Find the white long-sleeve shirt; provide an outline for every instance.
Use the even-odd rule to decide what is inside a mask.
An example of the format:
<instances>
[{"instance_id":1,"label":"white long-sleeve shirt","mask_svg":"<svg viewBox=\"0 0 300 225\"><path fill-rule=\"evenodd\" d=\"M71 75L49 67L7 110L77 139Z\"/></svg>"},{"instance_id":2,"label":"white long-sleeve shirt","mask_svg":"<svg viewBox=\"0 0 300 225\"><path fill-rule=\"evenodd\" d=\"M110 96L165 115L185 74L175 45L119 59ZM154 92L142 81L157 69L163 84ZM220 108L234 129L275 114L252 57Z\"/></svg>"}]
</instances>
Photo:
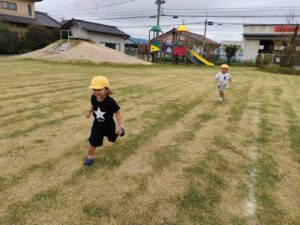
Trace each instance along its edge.
<instances>
[{"instance_id":1,"label":"white long-sleeve shirt","mask_svg":"<svg viewBox=\"0 0 300 225\"><path fill-rule=\"evenodd\" d=\"M227 73L224 74L220 72L218 73L217 73L215 77L218 82L218 85L226 85L228 80L232 77L229 75L231 74Z\"/></svg>"}]
</instances>

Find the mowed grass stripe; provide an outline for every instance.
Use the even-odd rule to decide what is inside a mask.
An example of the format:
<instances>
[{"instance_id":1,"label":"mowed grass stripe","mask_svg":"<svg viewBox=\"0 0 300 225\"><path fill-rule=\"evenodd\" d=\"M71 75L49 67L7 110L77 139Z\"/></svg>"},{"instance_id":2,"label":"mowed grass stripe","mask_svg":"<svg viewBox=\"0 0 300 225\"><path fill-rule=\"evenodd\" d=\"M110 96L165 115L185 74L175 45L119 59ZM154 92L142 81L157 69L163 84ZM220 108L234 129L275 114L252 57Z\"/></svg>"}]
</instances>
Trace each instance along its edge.
<instances>
[{"instance_id":1,"label":"mowed grass stripe","mask_svg":"<svg viewBox=\"0 0 300 225\"><path fill-rule=\"evenodd\" d=\"M256 182L255 187L256 191L257 213L256 211L257 221L258 224L275 225L282 225L282 219L284 216L283 212L275 198L274 193L276 190L277 185L280 180L277 167L277 163L273 156L276 152L276 134L281 129L274 124L270 122L268 118L268 114L271 114L270 107L270 100L268 96L264 95L262 90L261 93L261 104L259 110L261 120L258 126L259 128L259 133L257 141L258 147L258 154L255 166L256 168Z\"/></svg>"},{"instance_id":2,"label":"mowed grass stripe","mask_svg":"<svg viewBox=\"0 0 300 225\"><path fill-rule=\"evenodd\" d=\"M90 81L87 77L87 82L80 85L75 85L75 84L72 86L67 85L63 87L58 86L58 88L54 89L56 87L51 87L51 89L50 90L46 89L42 91L36 91L31 93L12 95L10 96L0 97L0 102L12 100L15 100L21 98L36 96L48 95L52 93L59 92L67 91L69 90L87 87ZM164 81L168 81L173 78L168 78ZM160 81L163 82L163 81L164 80ZM136 86L138 86L137 84Z\"/></svg>"},{"instance_id":3,"label":"mowed grass stripe","mask_svg":"<svg viewBox=\"0 0 300 225\"><path fill-rule=\"evenodd\" d=\"M158 207L153 208L153 205L147 205L149 211L145 212L144 209L140 214L147 214L147 217L143 217L139 214L139 209L136 210L135 214L130 213L124 220L124 214L133 203L136 202L144 196L147 198L147 191L155 177L160 176L166 169L173 170L182 170L182 167L175 163L182 162L179 154L185 154L184 151L188 144L194 142L198 130L202 128L209 122L213 120L217 115L217 110L221 108L218 102L215 102L205 110L195 113L191 112L184 117L189 117L188 122L186 122L182 131L173 136L171 140L156 149L151 148L151 152L154 152L154 157L151 162L152 166L152 170L148 173L139 174L139 177L136 178L137 182L137 187L131 191L123 194L123 199L119 202L114 202L114 207L97 202L87 203L83 207L82 211L87 219L95 222L100 219L97 215L93 213L93 208L97 208L101 207L109 209L110 208L114 208L111 210L107 210L107 214L102 217L115 218L121 224L127 223L130 224L149 224L151 222L155 223L163 218L157 218L156 210L159 210L160 201L156 200L154 204ZM196 110L198 111L203 104L207 104L206 99L207 95L211 95L211 90L203 97L203 101L199 102ZM122 208L121 211L117 205L120 204ZM97 174L92 178L97 180ZM148 149L143 148L144 151L150 151ZM172 222L168 223L165 219L166 224L172 224ZM114 209L115 207L120 210L116 211ZM189 116L192 114L196 114L191 117ZM185 119L179 120L183 122ZM165 180L168 180L167 176ZM166 193L168 196L170 193Z\"/></svg>"},{"instance_id":4,"label":"mowed grass stripe","mask_svg":"<svg viewBox=\"0 0 300 225\"><path fill-rule=\"evenodd\" d=\"M19 114L27 111L40 110L45 108L50 107L53 105L53 102L49 102L49 103L38 105L38 106L23 108L12 111L7 112L0 114L0 117L4 118L13 114ZM69 97L69 100L57 101L55 101L55 104L59 104L68 103L77 100L77 98L83 96L82 91L78 91L77 89L73 90L71 91L73 92L64 94ZM121 92L125 89L128 88L132 90L133 89L132 85L125 85L119 86L117 85L113 87L118 91L116 92ZM47 96L48 101L51 101L52 98L61 98L61 93L54 94L56 95L53 95ZM143 86L141 85L135 85L136 87L136 89L143 90ZM72 95L75 93L82 93L79 95ZM40 96L40 98L43 98L43 96ZM85 91L86 91L86 89L82 89ZM46 89L45 92L46 93L47 93Z\"/></svg>"},{"instance_id":5,"label":"mowed grass stripe","mask_svg":"<svg viewBox=\"0 0 300 225\"><path fill-rule=\"evenodd\" d=\"M280 175L280 182L278 190L276 193L276 197L278 202L282 203L282 207L284 211L284 217L282 217L282 224L297 224L297 221L300 221L300 196L299 187L300 176L298 175L298 171L300 160L300 150L299 137L300 130L298 117L292 105L291 96L293 96L292 88L289 88L291 84L282 79L283 82L273 88L273 95L279 112L275 114L278 118L275 122L280 129L282 134L277 135L282 141L278 145L278 150L277 159ZM290 193L287 196L286 193Z\"/></svg>"},{"instance_id":6,"label":"mowed grass stripe","mask_svg":"<svg viewBox=\"0 0 300 225\"><path fill-rule=\"evenodd\" d=\"M72 108L76 108L76 107L75 103L80 100L80 101L84 98L80 99L79 99L69 102L72 103L71 107L62 107L62 105L58 104L51 105L51 108L49 112L45 113L41 113L33 114L23 118L18 117L7 120L0 124L0 127L4 127L6 125L12 125L16 124L20 122L26 121L31 118L39 117L44 115L47 114L47 117L44 117L47 121L37 123L26 129L22 130L17 130L7 134L6 136L2 137L0 137L0 139L7 138L13 138L21 136L19 135L24 135L29 133L39 128L46 127L44 126L52 125L52 123L56 123L54 119L50 121L48 121L48 117L49 119L53 113L56 113L58 108L61 108L61 110L67 110ZM128 94L130 93L132 94L137 93L142 95L146 95L146 93L152 93L156 91L159 91L164 90L169 87L173 87L177 85L179 86L181 82L180 80L173 85L169 85L164 87L157 86L159 87L146 88L145 86L129 86L122 88L119 89L119 95L122 96L126 95L126 99L131 96ZM62 117L67 120L69 118L67 117ZM123 100L118 101L121 103L122 101ZM58 119L59 122L62 119ZM80 115L79 113L78 116Z\"/></svg>"},{"instance_id":7,"label":"mowed grass stripe","mask_svg":"<svg viewBox=\"0 0 300 225\"><path fill-rule=\"evenodd\" d=\"M139 197L139 195L143 195L146 191L149 185L149 179L154 179L154 177L159 175L166 167L170 167L174 163L179 161L180 159L178 155L181 148L194 140L195 136L197 130L201 129L201 125L203 125L216 117L216 110L221 108L220 103L215 102L215 103L202 113L197 116L192 120L193 124L186 124L187 129L186 127L185 131L173 137L177 144L164 145L157 149L155 149L155 156L154 160L152 163L153 169L150 174L144 174L137 182L141 182L135 191L131 191L130 193L126 193L122 201L122 205L126 204L130 204L134 199ZM150 218L144 218L144 220L133 218L128 218L129 224L136 224L141 223L146 224L152 219ZM92 207L85 207L85 213L87 213L87 216L91 214L90 211ZM118 215L119 222L122 224L124 222L122 219L122 215ZM96 203L91 204L97 208L100 206ZM216 91L213 89L205 94L211 95L211 91ZM199 102L199 106L206 102L204 101ZM102 204L100 205L105 208L110 207ZM174 223L169 221L165 224L172 224ZM183 169L176 166L176 170ZM204 100L207 97L203 96ZM137 214L136 217L140 218ZM95 176L94 179L98 179ZM92 206L90 204L87 206ZM150 216L150 211L148 216ZM154 151L152 148L151 151ZM169 141L172 142L172 140Z\"/></svg>"},{"instance_id":8,"label":"mowed grass stripe","mask_svg":"<svg viewBox=\"0 0 300 225\"><path fill-rule=\"evenodd\" d=\"M227 189L227 181L226 177L232 176L235 172L232 168L231 164L223 155L225 151L232 151L233 147L227 140L227 138L220 136L216 136L214 139L212 148L209 148L203 159L201 159L193 165L187 167L185 170L187 186L186 190L184 194L170 200L177 206L177 214L173 221L167 221L171 224L207 224L222 225L227 224L228 221L224 220L218 211L219 209L219 205L222 200L222 193L226 193ZM237 113L243 114L246 106L244 103L242 107L239 106L240 102L247 101L249 92L253 84L253 81L234 93L232 97L236 99L227 116L228 120L235 124L239 123L241 116L238 117L237 120L231 121L231 115ZM232 124L227 125L224 123L222 130L226 131L226 136L235 133L237 126L232 126ZM232 129L229 131L228 127Z\"/></svg>"},{"instance_id":9,"label":"mowed grass stripe","mask_svg":"<svg viewBox=\"0 0 300 225\"><path fill-rule=\"evenodd\" d=\"M288 95L291 97L287 100L288 99L281 100L279 97L284 92L280 89L277 94L278 95L278 100L282 102L284 110L285 116L286 114L287 121L289 125L289 131L288 131L290 142L290 147L294 150L296 159L300 164L300 120L296 110L295 109L294 104L297 104L297 102L292 103L292 97L291 99L292 94ZM290 88L289 89L290 92L296 89L294 85L290 82L288 82ZM286 79L285 82L287 82ZM298 84L300 83L299 81Z\"/></svg>"},{"instance_id":10,"label":"mowed grass stripe","mask_svg":"<svg viewBox=\"0 0 300 225\"><path fill-rule=\"evenodd\" d=\"M47 104L42 105L38 104L37 106L25 109L20 109L16 111L18 113L11 112L4 115L11 115L11 114L15 115L15 116L3 121L4 122L0 123L0 127L4 127L8 125L12 125L35 118L45 118L50 117L50 119L53 113L57 112L57 109L62 109L66 110L71 108L71 106L75 108L79 101L80 102L86 98L88 102L89 100L85 95L81 94L77 96L73 96L68 93L68 94L65 95L68 96L69 100L60 101L55 103L51 102ZM125 87L118 91L121 95L122 95L129 90L128 89L132 92L133 88L136 92L144 93L148 91L157 91L154 89L149 89L143 86L139 87L127 86L125 89ZM30 111L30 115L23 116L23 117L19 115L20 113ZM48 109L48 111L46 112L40 112L44 109ZM160 90L171 86L168 86L157 89ZM122 102L122 100L119 101Z\"/></svg>"},{"instance_id":11,"label":"mowed grass stripe","mask_svg":"<svg viewBox=\"0 0 300 225\"><path fill-rule=\"evenodd\" d=\"M0 98L0 102L14 100L19 99L23 99L29 97L36 96L47 95L51 93L63 92L65 91L77 89L82 89L87 86L83 84L79 85L77 85L71 86L72 87L67 86L63 88L60 88L49 90L47 92L44 90L26 94L19 94L11 96L5 97Z\"/></svg>"}]
</instances>

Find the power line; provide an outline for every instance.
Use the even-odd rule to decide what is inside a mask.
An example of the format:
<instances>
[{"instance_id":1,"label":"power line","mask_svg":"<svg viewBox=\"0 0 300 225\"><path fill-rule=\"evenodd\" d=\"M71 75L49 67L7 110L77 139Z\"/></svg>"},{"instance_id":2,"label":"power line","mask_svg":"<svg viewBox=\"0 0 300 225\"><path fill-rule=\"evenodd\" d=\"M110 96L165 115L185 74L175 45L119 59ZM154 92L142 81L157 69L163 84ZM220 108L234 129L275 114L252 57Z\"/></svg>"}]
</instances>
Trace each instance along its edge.
<instances>
[{"instance_id":1,"label":"power line","mask_svg":"<svg viewBox=\"0 0 300 225\"><path fill-rule=\"evenodd\" d=\"M263 12L268 11L272 12L277 11L282 11L286 12L287 9L299 9L300 11L300 6L292 6L288 7L280 7L282 8L275 7L245 8L218 8L212 9L214 8L200 9L165 9L166 12L172 11L174 12L164 14L181 14L185 12L190 13L193 11L193 13L202 13L206 14L207 13L234 12L238 13L239 12L244 13L245 11L250 12L250 11L254 11L259 12L257 11ZM145 14L142 12L152 12L156 10L149 10L145 11L130 11L124 12L126 11L120 12L112 12L109 14L128 14L129 17L131 13L136 12L134 13L139 12L143 14ZM98 13L96 10L97 9L96 5L95 5L88 10L94 10ZM114 4L118 3L115 1L119 1L121 0L116 0L113 2L109 2ZM92 3L95 2L98 4L100 3L97 1L88 1ZM77 10L81 10L84 9L79 6ZM107 0L103 0L102 3L107 3ZM135 1L133 0L123 0L123 2L126 1ZM63 10L62 13L69 13L65 11L67 10ZM59 12L56 8L55 12ZM78 2L74 3L73 4L73 5L77 3L78 5ZM230 10L232 11L227 11Z\"/></svg>"}]
</instances>

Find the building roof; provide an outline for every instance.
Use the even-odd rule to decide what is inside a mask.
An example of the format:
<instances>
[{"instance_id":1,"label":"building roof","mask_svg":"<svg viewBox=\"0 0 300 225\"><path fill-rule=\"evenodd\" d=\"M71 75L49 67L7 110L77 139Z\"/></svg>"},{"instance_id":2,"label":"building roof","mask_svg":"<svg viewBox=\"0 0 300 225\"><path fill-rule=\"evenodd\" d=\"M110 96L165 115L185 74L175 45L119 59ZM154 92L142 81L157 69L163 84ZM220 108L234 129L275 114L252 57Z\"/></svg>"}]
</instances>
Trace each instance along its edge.
<instances>
[{"instance_id":1,"label":"building roof","mask_svg":"<svg viewBox=\"0 0 300 225\"><path fill-rule=\"evenodd\" d=\"M7 22L19 24L28 25L34 25L34 24L52 28L60 28L61 26L61 24L55 20L45 13L39 12L36 11L36 19L29 18L16 16L8 15L4 14L0 14L0 22Z\"/></svg>"},{"instance_id":2,"label":"building roof","mask_svg":"<svg viewBox=\"0 0 300 225\"><path fill-rule=\"evenodd\" d=\"M202 35L194 33L187 31L186 33L188 34L190 39L192 39L196 41L203 42L205 39L205 43L208 44L218 46L220 46L220 44L212 40L207 38ZM171 35L172 35L172 33L177 31L176 27L175 29L174 27L173 29L159 36L158 37L158 38L162 38L162 39L167 37Z\"/></svg>"},{"instance_id":3,"label":"building roof","mask_svg":"<svg viewBox=\"0 0 300 225\"><path fill-rule=\"evenodd\" d=\"M48 27L59 28L61 27L61 24L57 21L51 17L46 13L36 11L35 14L36 12L36 23L39 25Z\"/></svg>"},{"instance_id":4,"label":"building roof","mask_svg":"<svg viewBox=\"0 0 300 225\"><path fill-rule=\"evenodd\" d=\"M9 22L13 23L22 24L31 25L36 23L35 19L28 18L15 16L3 14L0 14L0 22Z\"/></svg>"},{"instance_id":5,"label":"building roof","mask_svg":"<svg viewBox=\"0 0 300 225\"><path fill-rule=\"evenodd\" d=\"M288 24L284 23L286 24L244 24L244 26L295 26L298 24ZM298 25L300 25L299 23Z\"/></svg>"},{"instance_id":6,"label":"building roof","mask_svg":"<svg viewBox=\"0 0 300 225\"><path fill-rule=\"evenodd\" d=\"M132 45L138 45L147 44L148 41L146 39L136 38L130 38L126 40L125 44Z\"/></svg>"},{"instance_id":7,"label":"building roof","mask_svg":"<svg viewBox=\"0 0 300 225\"><path fill-rule=\"evenodd\" d=\"M118 27L106 25L92 22L80 20L72 18L72 20L63 21L62 25L64 28L65 29L69 27L74 24L76 24L80 26L82 28L88 31L100 33L111 34L119 36L122 36L127 39L128 38L131 36L127 34L117 28Z\"/></svg>"},{"instance_id":8,"label":"building roof","mask_svg":"<svg viewBox=\"0 0 300 225\"><path fill-rule=\"evenodd\" d=\"M291 37L291 34L283 34L282 33L274 34L276 33L272 34L258 34L260 33L252 34L253 33L249 34L245 33L243 35L245 39L258 40L279 40L283 38L286 38ZM299 35L298 37L297 35L297 39L300 39Z\"/></svg>"}]
</instances>

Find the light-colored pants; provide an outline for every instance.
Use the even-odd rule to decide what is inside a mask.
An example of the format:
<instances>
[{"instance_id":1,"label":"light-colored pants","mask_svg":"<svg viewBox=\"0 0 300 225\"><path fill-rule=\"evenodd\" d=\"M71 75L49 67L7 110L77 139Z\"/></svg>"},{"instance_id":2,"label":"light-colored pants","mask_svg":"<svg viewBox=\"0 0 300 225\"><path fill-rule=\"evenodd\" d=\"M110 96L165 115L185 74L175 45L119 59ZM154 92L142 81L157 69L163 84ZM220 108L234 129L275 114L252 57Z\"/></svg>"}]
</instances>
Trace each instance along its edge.
<instances>
[{"instance_id":1,"label":"light-colored pants","mask_svg":"<svg viewBox=\"0 0 300 225\"><path fill-rule=\"evenodd\" d=\"M218 87L219 91L220 91L224 92L226 85L227 84L221 84L223 85L218 85Z\"/></svg>"}]
</instances>

